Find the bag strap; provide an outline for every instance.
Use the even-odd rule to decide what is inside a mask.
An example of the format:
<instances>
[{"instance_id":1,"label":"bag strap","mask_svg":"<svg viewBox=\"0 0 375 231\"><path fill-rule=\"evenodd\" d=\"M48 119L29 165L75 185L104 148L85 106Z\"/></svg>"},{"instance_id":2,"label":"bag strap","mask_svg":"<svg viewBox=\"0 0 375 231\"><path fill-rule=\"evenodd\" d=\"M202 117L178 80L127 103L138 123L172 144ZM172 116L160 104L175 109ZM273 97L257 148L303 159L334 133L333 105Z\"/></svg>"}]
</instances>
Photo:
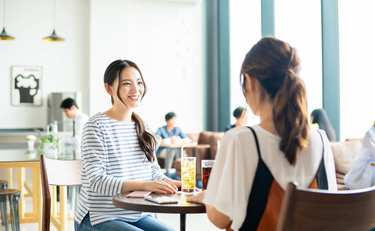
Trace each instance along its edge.
<instances>
[{"instance_id":1,"label":"bag strap","mask_svg":"<svg viewBox=\"0 0 375 231\"><path fill-rule=\"evenodd\" d=\"M320 189L327 189L328 191L328 180L325 166L324 162L325 150L323 137L321 133L318 129L317 131L320 136L322 144L322 157L316 176L316 178L319 190Z\"/></svg>"},{"instance_id":2,"label":"bag strap","mask_svg":"<svg viewBox=\"0 0 375 231\"><path fill-rule=\"evenodd\" d=\"M258 138L255 131L252 127L248 127L251 131L253 133L257 149L257 153L259 160L262 160L261 155L259 144Z\"/></svg>"}]
</instances>

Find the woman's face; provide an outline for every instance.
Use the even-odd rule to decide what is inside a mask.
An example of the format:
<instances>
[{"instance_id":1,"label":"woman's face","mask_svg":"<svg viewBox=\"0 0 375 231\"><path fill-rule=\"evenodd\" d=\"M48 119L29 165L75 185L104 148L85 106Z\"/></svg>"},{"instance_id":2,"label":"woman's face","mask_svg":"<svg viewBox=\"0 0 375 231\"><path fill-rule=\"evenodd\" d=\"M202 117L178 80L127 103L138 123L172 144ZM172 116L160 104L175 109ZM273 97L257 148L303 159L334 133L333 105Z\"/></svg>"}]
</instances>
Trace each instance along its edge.
<instances>
[{"instance_id":1,"label":"woman's face","mask_svg":"<svg viewBox=\"0 0 375 231\"><path fill-rule=\"evenodd\" d=\"M111 94L114 100L114 105L123 105L129 108L133 108L137 107L140 103L145 90L143 81L139 72L133 67L128 67L123 69L120 75L120 79L115 80L113 85Z\"/></svg>"}]
</instances>

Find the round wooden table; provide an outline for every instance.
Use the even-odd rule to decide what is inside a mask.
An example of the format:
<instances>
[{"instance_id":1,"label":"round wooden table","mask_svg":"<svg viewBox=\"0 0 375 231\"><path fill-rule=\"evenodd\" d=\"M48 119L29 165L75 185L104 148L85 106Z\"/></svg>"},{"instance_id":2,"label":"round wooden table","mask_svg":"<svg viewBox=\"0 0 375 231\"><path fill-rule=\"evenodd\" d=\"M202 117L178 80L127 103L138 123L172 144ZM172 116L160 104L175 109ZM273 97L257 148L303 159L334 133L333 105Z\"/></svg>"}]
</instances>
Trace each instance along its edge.
<instances>
[{"instance_id":1,"label":"round wooden table","mask_svg":"<svg viewBox=\"0 0 375 231\"><path fill-rule=\"evenodd\" d=\"M147 201L142 198L128 198L124 195L118 195L113 197L113 203L116 207L125 209L130 210L146 212L159 213L163 213L180 214L180 230L185 231L186 227L186 214L193 213L205 213L206 211L205 206L201 204L190 203L186 201L186 197L183 193L179 193L174 195L169 196L179 201L175 204L159 204Z\"/></svg>"}]
</instances>

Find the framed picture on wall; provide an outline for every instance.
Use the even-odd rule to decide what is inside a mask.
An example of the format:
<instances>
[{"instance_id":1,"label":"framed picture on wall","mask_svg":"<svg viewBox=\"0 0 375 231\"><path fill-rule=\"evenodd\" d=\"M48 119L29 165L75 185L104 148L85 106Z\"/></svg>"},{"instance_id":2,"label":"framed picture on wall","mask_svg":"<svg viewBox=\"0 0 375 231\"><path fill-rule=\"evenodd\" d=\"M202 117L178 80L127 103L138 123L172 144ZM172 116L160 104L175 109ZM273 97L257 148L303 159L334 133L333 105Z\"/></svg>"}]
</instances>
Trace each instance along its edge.
<instances>
[{"instance_id":1,"label":"framed picture on wall","mask_svg":"<svg viewBox=\"0 0 375 231\"><path fill-rule=\"evenodd\" d=\"M12 105L17 106L42 106L42 94L41 90L42 82L42 66L11 66L11 101Z\"/></svg>"}]
</instances>

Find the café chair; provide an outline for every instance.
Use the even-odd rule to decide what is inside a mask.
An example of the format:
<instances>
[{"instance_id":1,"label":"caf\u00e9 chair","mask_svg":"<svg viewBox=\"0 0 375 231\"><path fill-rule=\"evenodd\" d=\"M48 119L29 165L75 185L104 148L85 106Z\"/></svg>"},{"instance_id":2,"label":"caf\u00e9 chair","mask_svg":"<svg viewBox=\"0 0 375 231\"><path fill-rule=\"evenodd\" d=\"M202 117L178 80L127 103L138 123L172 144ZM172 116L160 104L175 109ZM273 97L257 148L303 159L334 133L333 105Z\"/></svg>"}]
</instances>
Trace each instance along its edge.
<instances>
[{"instance_id":1,"label":"caf\u00e9 chair","mask_svg":"<svg viewBox=\"0 0 375 231\"><path fill-rule=\"evenodd\" d=\"M5 225L4 219L5 221L5 215L4 215L7 211L6 203L2 204L1 203L0 209L0 213L1 225ZM8 185L8 182L4 180L0 180L0 191L7 189Z\"/></svg>"},{"instance_id":2,"label":"caf\u00e9 chair","mask_svg":"<svg viewBox=\"0 0 375 231\"><path fill-rule=\"evenodd\" d=\"M5 190L7 188L8 184L8 182L4 180L0 180L0 190Z\"/></svg>"},{"instance_id":3,"label":"caf\u00e9 chair","mask_svg":"<svg viewBox=\"0 0 375 231\"><path fill-rule=\"evenodd\" d=\"M219 141L220 141L224 134L223 132L201 131L199 134L197 142L199 144L208 144L210 148L206 149L199 150L199 148L198 148L194 151L199 154L202 158L203 159L215 159L217 151Z\"/></svg>"},{"instance_id":4,"label":"caf\u00e9 chair","mask_svg":"<svg viewBox=\"0 0 375 231\"><path fill-rule=\"evenodd\" d=\"M224 134L223 132L222 132L203 131L199 133L198 139L197 141L198 145L209 145L206 147L188 147L184 149L187 156L194 156L198 159L196 159L197 170L197 174L196 178L201 180L201 161L204 160L213 160L215 159L219 143ZM176 168L178 176L179 174L180 176L181 163L180 159L174 163L174 167Z\"/></svg>"},{"instance_id":5,"label":"caf\u00e9 chair","mask_svg":"<svg viewBox=\"0 0 375 231\"><path fill-rule=\"evenodd\" d=\"M50 231L51 213L51 194L49 186L51 185L60 186L74 186L81 185L80 172L80 160L59 160L46 158L44 155L41 155L41 162L40 160L41 170L42 194L43 198L42 200L43 204L42 215L42 231ZM61 219L60 227L64 227L66 221ZM64 201L60 201L60 203L64 203ZM60 214L61 217L65 215Z\"/></svg>"},{"instance_id":6,"label":"caf\u00e9 chair","mask_svg":"<svg viewBox=\"0 0 375 231\"><path fill-rule=\"evenodd\" d=\"M3 189L1 190L0 191L0 201L1 213L2 225L6 226L5 227L5 230L8 231L9 229L8 219L7 212L7 202L9 202L10 208L10 214L11 226L13 231L20 231L19 213L18 209L19 207L20 191L15 189Z\"/></svg>"},{"instance_id":7,"label":"caf\u00e9 chair","mask_svg":"<svg viewBox=\"0 0 375 231\"><path fill-rule=\"evenodd\" d=\"M332 142L336 142L337 140L337 138L335 130L332 125L328 116L325 110L321 108L320 108L312 111L310 116L311 118L311 122L318 125L319 129L324 130L326 134L329 141Z\"/></svg>"},{"instance_id":8,"label":"caf\u00e9 chair","mask_svg":"<svg viewBox=\"0 0 375 231\"><path fill-rule=\"evenodd\" d=\"M368 231L375 226L375 187L358 190L354 190L331 192L325 190L309 189L297 189L295 184L289 183L283 200L277 231L298 231L302 230L307 231L326 231L330 230L351 231Z\"/></svg>"}]
</instances>

